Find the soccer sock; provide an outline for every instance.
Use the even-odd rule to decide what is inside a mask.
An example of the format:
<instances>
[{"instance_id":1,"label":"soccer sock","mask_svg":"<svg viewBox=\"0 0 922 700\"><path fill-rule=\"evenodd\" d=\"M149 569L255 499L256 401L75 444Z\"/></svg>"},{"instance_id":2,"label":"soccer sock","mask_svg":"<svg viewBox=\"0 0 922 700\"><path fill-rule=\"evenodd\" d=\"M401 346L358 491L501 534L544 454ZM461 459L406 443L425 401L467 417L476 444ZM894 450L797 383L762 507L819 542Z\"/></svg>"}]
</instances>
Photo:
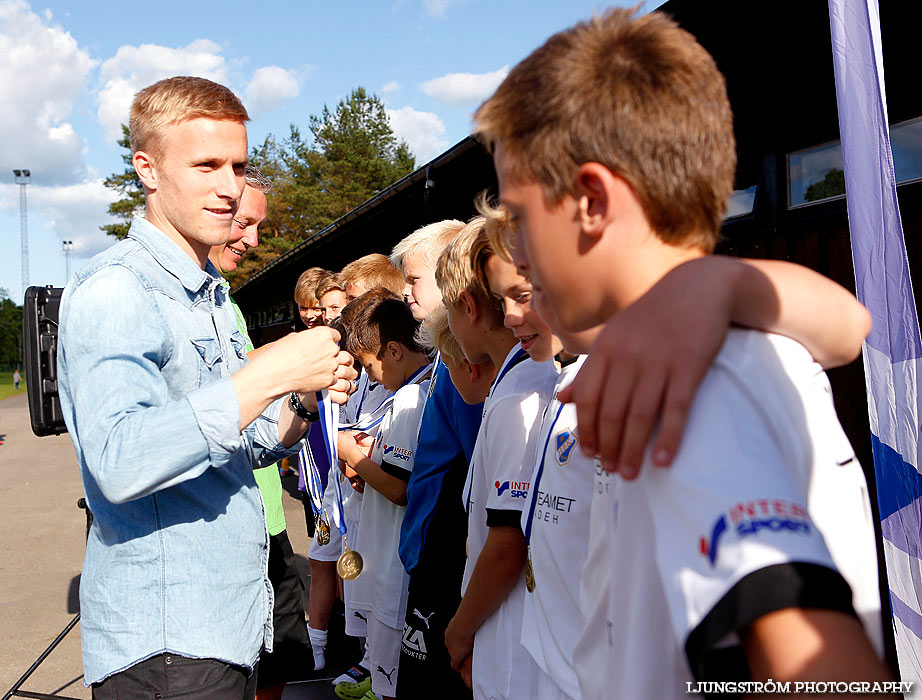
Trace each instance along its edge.
<instances>
[{"instance_id":1,"label":"soccer sock","mask_svg":"<svg viewBox=\"0 0 922 700\"><path fill-rule=\"evenodd\" d=\"M325 652L328 635L327 630L318 630L313 628L308 625L308 631L313 653L314 665L314 670L322 670L325 666Z\"/></svg>"}]
</instances>

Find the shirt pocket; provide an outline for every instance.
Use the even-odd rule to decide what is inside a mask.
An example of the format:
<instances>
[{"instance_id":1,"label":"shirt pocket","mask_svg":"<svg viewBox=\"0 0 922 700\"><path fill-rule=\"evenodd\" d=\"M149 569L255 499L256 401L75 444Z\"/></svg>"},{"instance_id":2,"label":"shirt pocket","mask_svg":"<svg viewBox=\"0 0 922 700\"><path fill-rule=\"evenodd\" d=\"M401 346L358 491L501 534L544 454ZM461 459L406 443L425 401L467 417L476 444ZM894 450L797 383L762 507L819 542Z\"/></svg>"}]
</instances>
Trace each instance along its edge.
<instances>
[{"instance_id":1,"label":"shirt pocket","mask_svg":"<svg viewBox=\"0 0 922 700\"><path fill-rule=\"evenodd\" d=\"M246 350L246 340L243 335L239 330L234 330L231 334L231 340L232 346L238 358L243 361L246 361L247 357Z\"/></svg>"},{"instance_id":2,"label":"shirt pocket","mask_svg":"<svg viewBox=\"0 0 922 700\"><path fill-rule=\"evenodd\" d=\"M212 375L221 371L216 367L222 359L221 347L215 338L205 338L192 338L190 341L197 352L200 359L198 366L199 387L200 386L210 383Z\"/></svg>"}]
</instances>

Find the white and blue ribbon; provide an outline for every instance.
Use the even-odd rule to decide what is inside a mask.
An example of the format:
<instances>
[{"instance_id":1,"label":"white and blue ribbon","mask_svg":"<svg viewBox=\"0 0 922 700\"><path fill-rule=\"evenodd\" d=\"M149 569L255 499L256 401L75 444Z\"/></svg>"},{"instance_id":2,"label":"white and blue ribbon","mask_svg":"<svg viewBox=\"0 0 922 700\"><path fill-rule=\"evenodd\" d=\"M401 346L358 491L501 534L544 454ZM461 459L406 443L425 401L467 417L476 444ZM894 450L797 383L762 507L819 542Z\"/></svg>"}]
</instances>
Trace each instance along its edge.
<instances>
[{"instance_id":1,"label":"white and blue ribbon","mask_svg":"<svg viewBox=\"0 0 922 700\"><path fill-rule=\"evenodd\" d=\"M873 329L864 344L863 353L878 498L895 639L901 675L905 681L922 679L922 477L919 460L920 414L919 379L922 374L922 346L897 198L896 179L890 142L884 79L878 0L829 0L829 9L840 129L845 173L849 225L855 271L857 295L873 316Z\"/></svg>"},{"instance_id":2,"label":"white and blue ribbon","mask_svg":"<svg viewBox=\"0 0 922 700\"><path fill-rule=\"evenodd\" d=\"M324 487L318 465L317 465L309 446L306 441L299 453L299 468L305 476L305 483L310 499L312 510L315 516L323 513L323 507L322 503Z\"/></svg>"},{"instance_id":3,"label":"white and blue ribbon","mask_svg":"<svg viewBox=\"0 0 922 700\"><path fill-rule=\"evenodd\" d=\"M331 468L338 468L338 445L339 409L329 398L328 389L317 393L318 410L321 418L320 422L325 444L327 448L327 453L330 460ZM347 532L344 513L344 506L340 478L333 478L336 495L336 502L338 518L338 529L341 535L345 536Z\"/></svg>"},{"instance_id":4,"label":"white and blue ribbon","mask_svg":"<svg viewBox=\"0 0 922 700\"><path fill-rule=\"evenodd\" d=\"M546 454L555 426L562 412L564 404L560 404L557 409L556 413L547 430L547 435L542 448L536 455L536 462L533 481L529 488L529 504L524 527L524 534L527 546L529 545L534 517L538 500L538 487L542 479Z\"/></svg>"}]
</instances>

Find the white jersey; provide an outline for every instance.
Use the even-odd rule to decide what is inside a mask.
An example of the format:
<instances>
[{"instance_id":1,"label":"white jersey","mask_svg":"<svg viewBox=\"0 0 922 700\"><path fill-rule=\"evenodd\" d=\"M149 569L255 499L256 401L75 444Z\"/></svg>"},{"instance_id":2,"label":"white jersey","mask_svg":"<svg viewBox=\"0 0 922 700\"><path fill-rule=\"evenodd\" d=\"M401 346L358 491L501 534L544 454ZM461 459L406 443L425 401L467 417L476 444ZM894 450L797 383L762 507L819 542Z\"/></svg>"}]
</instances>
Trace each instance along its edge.
<instances>
[{"instance_id":1,"label":"white jersey","mask_svg":"<svg viewBox=\"0 0 922 700\"><path fill-rule=\"evenodd\" d=\"M468 556L462 582L462 594L466 591L474 568L485 543L491 525L518 525L528 492L535 454L535 443L542 410L549 398L558 373L553 361L538 363L531 360L517 344L506 358L484 404L483 420L476 441L464 490L464 501L468 514ZM474 697L504 699L521 698L531 700L534 696L535 674L531 658L520 642L525 585L522 577L506 599L475 633L473 656Z\"/></svg>"},{"instance_id":2,"label":"white jersey","mask_svg":"<svg viewBox=\"0 0 922 700\"><path fill-rule=\"evenodd\" d=\"M580 573L586 557L589 533L589 516L594 474L593 460L585 457L579 448L575 405L557 402L556 394L573 380L587 357L583 356L562 370L543 415L536 442L537 453L528 496L522 516L522 527L529 541L529 554L536 584L534 591L525 595L521 641L543 672L570 698L579 698L579 690L573 659L573 651L582 630L579 602Z\"/></svg>"},{"instance_id":3,"label":"white jersey","mask_svg":"<svg viewBox=\"0 0 922 700\"><path fill-rule=\"evenodd\" d=\"M351 605L356 609L370 610L380 622L393 628L403 629L409 578L398 556L399 534L406 506L398 506L367 485L363 499L358 538L352 547L363 556L364 566L363 574L353 582L351 589ZM427 397L431 365L427 365L395 393L389 407L384 414L370 458L389 474L408 481L413 468L420 417Z\"/></svg>"},{"instance_id":4,"label":"white jersey","mask_svg":"<svg viewBox=\"0 0 922 700\"><path fill-rule=\"evenodd\" d=\"M739 645L736 629L770 612L787 607L817 607L856 612L874 646L881 653L882 640L874 531L864 476L836 416L827 377L802 346L790 339L749 330L732 330L696 396L677 458L670 469L655 468L647 455L640 477L634 482L617 481L617 498L599 499L608 512L593 512L591 547L608 542L602 556L589 555L582 574L581 601L586 626L574 656L583 697L686 699L686 681L721 679L704 671L710 663Z\"/></svg>"},{"instance_id":5,"label":"white jersey","mask_svg":"<svg viewBox=\"0 0 922 700\"><path fill-rule=\"evenodd\" d=\"M358 381L358 386L356 391L342 408L340 414L341 426L359 422L364 418L368 418L391 394L384 386L370 381L367 372L363 371ZM360 518L363 494L358 492L349 485L344 485L343 489L344 511L348 524L354 529ZM377 425L365 431L372 436L376 435Z\"/></svg>"}]
</instances>

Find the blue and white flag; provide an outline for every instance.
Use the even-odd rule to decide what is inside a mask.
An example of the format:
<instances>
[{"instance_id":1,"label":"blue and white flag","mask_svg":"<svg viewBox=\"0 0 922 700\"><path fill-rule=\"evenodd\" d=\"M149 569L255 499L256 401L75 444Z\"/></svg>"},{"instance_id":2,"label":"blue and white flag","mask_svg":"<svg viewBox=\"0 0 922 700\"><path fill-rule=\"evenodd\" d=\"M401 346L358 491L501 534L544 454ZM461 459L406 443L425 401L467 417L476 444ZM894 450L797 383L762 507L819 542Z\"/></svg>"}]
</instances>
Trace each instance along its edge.
<instances>
[{"instance_id":1,"label":"blue and white flag","mask_svg":"<svg viewBox=\"0 0 922 700\"><path fill-rule=\"evenodd\" d=\"M864 362L877 487L893 621L901 677L905 680L922 680L922 476L919 471L920 406L918 385L922 346L897 199L896 181L889 135L882 56L878 0L829 0L829 7L840 129L845 171L848 213L858 297L873 315L873 328L864 345Z\"/></svg>"}]
</instances>

